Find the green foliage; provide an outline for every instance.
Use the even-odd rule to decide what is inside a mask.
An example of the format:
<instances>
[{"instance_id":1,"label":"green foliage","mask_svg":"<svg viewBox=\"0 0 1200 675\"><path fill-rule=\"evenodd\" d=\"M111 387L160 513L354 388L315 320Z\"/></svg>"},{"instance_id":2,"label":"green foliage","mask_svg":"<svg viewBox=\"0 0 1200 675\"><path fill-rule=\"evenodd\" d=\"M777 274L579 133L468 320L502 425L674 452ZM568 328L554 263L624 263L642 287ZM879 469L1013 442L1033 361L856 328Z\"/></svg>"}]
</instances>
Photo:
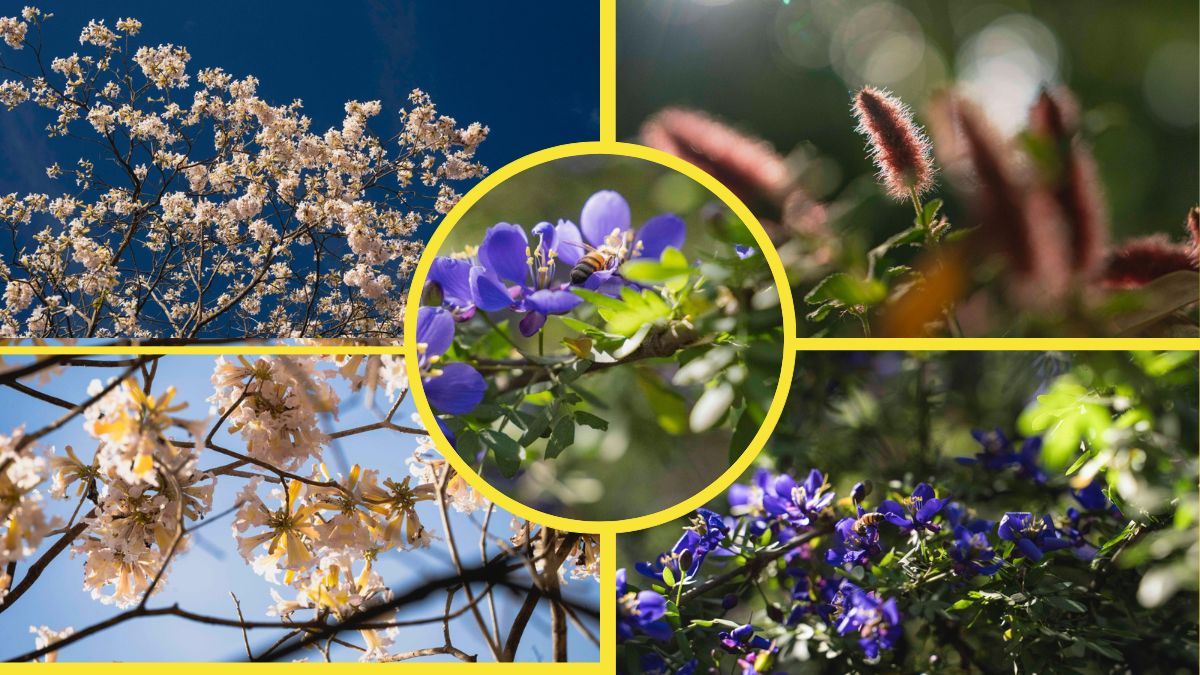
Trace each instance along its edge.
<instances>
[{"instance_id":1,"label":"green foliage","mask_svg":"<svg viewBox=\"0 0 1200 675\"><path fill-rule=\"evenodd\" d=\"M678 630L690 644L690 654L642 636L622 644L626 656L656 650L675 667L694 657L707 669L716 658L726 670L734 661L714 647L716 633L748 622L779 647L775 670L790 672L1191 672L1198 655L1198 471L1197 354L1193 352L1098 352L1037 354L1018 352L881 353L803 353L800 358L786 414L758 463L799 477L818 467L831 477L842 509L812 527L829 527L851 507L844 499L855 482L871 478L876 484L865 505L870 512L884 499L903 500L917 482L932 482L938 493L967 507L970 517L991 520L990 543L1005 562L993 576L966 576L954 567L948 544L952 531L944 518L937 533L906 534L884 523L881 552L866 564L843 569L822 562L829 535L816 537L812 549L792 562L776 557L768 565L757 562L778 552L781 543L769 530L757 536L737 527L723 545L737 553L714 558L682 585L685 601L676 605ZM863 658L855 633L843 637L808 613L789 626L797 568L809 569L808 578L836 574L884 597L897 599L903 618L903 642L876 661ZM1050 515L1061 533L1073 526L1095 555L1076 555L1073 549L1052 552L1036 562L1018 556L1014 543L997 538L995 524L1007 511ZM1041 484L1017 465L995 469L957 462L983 451L969 431L1001 428L1019 448L1023 439L1041 434L1045 445L1034 463L1046 473ZM632 571L633 563L670 549L680 532L673 526L622 536L619 566L628 568L633 588L654 587ZM1098 480L1119 511L1085 508L1071 493ZM702 595L688 600L687 593L719 575L724 580ZM722 497L706 506L722 514L731 512ZM1074 522L1067 516L1069 507L1085 512ZM669 595L679 594L677 578Z\"/></svg>"}]
</instances>

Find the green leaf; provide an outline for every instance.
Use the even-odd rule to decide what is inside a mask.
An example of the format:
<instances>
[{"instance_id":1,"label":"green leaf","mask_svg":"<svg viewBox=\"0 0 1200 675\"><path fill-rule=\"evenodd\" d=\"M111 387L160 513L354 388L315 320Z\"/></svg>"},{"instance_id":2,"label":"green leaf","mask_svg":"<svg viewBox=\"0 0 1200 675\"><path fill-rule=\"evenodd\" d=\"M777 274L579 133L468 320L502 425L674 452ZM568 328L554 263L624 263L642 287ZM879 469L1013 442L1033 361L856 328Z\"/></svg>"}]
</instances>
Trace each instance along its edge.
<instances>
[{"instance_id":1,"label":"green leaf","mask_svg":"<svg viewBox=\"0 0 1200 675\"><path fill-rule=\"evenodd\" d=\"M935 198L924 204L922 216L922 224L926 227L930 226L933 222L938 212L941 208L943 204L943 200L939 198Z\"/></svg>"},{"instance_id":2,"label":"green leaf","mask_svg":"<svg viewBox=\"0 0 1200 675\"><path fill-rule=\"evenodd\" d=\"M480 432L480 437L484 445L491 450L499 468L506 477L512 477L520 467L521 457L521 447L515 440L503 433L492 429L486 429Z\"/></svg>"},{"instance_id":3,"label":"green leaf","mask_svg":"<svg viewBox=\"0 0 1200 675\"><path fill-rule=\"evenodd\" d=\"M583 374L593 365L593 361L585 359L580 359L575 361L558 372L557 379L564 384L571 384Z\"/></svg>"},{"instance_id":4,"label":"green leaf","mask_svg":"<svg viewBox=\"0 0 1200 675\"><path fill-rule=\"evenodd\" d=\"M474 463L482 447L479 435L474 431L467 429L457 434L455 449L460 456L466 459L470 463Z\"/></svg>"},{"instance_id":5,"label":"green leaf","mask_svg":"<svg viewBox=\"0 0 1200 675\"><path fill-rule=\"evenodd\" d=\"M503 416L520 429L525 431L528 427L528 424L533 415L527 414L512 408L504 407L502 410Z\"/></svg>"},{"instance_id":6,"label":"green leaf","mask_svg":"<svg viewBox=\"0 0 1200 675\"><path fill-rule=\"evenodd\" d=\"M1194 362L1196 358L1196 353L1188 351L1170 351L1161 353L1149 352L1131 352L1132 356L1145 373L1153 377L1161 377L1184 365Z\"/></svg>"},{"instance_id":7,"label":"green leaf","mask_svg":"<svg viewBox=\"0 0 1200 675\"><path fill-rule=\"evenodd\" d=\"M649 289L644 290L640 293L630 288L623 288L620 294L626 306L625 310L607 317L608 322L607 328L613 332L628 336L634 335L645 323L657 323L670 317L671 309L659 294Z\"/></svg>"},{"instance_id":8,"label":"green leaf","mask_svg":"<svg viewBox=\"0 0 1200 675\"><path fill-rule=\"evenodd\" d=\"M556 412L555 407L552 405L544 408L537 414L533 415L529 421L529 425L519 441L520 445L527 447L539 438L544 436Z\"/></svg>"},{"instance_id":9,"label":"green leaf","mask_svg":"<svg viewBox=\"0 0 1200 675\"><path fill-rule=\"evenodd\" d=\"M672 589L676 584L676 580L673 571L669 566L665 566L662 571L663 580L667 587Z\"/></svg>"},{"instance_id":10,"label":"green leaf","mask_svg":"<svg viewBox=\"0 0 1200 675\"><path fill-rule=\"evenodd\" d=\"M826 302L813 311L806 315L806 319L809 321L815 322L823 320L832 310L836 308L835 304L830 302Z\"/></svg>"},{"instance_id":11,"label":"green leaf","mask_svg":"<svg viewBox=\"0 0 1200 675\"><path fill-rule=\"evenodd\" d=\"M1107 644L1089 641L1084 641L1087 647L1092 650L1105 657L1118 662L1124 662L1125 658L1122 653Z\"/></svg>"},{"instance_id":12,"label":"green leaf","mask_svg":"<svg viewBox=\"0 0 1200 675\"><path fill-rule=\"evenodd\" d=\"M607 310L619 312L623 310L624 306L618 299L599 293L585 289L576 287L571 289L574 293L601 310Z\"/></svg>"},{"instance_id":13,"label":"green leaf","mask_svg":"<svg viewBox=\"0 0 1200 675\"><path fill-rule=\"evenodd\" d=\"M1063 597L1048 597L1043 600L1051 606L1065 611L1077 613L1083 613L1087 612L1087 607L1075 600Z\"/></svg>"},{"instance_id":14,"label":"green leaf","mask_svg":"<svg viewBox=\"0 0 1200 675\"><path fill-rule=\"evenodd\" d=\"M1065 475L1069 476L1075 474L1081 468L1093 457L1097 454L1099 448L1090 447L1074 461L1070 467L1065 471Z\"/></svg>"},{"instance_id":15,"label":"green leaf","mask_svg":"<svg viewBox=\"0 0 1200 675\"><path fill-rule=\"evenodd\" d=\"M872 279L875 275L874 271L879 261L893 249L901 246L921 243L926 239L927 229L920 225L915 225L894 235L869 251L868 256L868 277Z\"/></svg>"},{"instance_id":16,"label":"green leaf","mask_svg":"<svg viewBox=\"0 0 1200 675\"><path fill-rule=\"evenodd\" d=\"M600 417L585 411L575 411L575 419L578 424L602 431L608 430L608 421Z\"/></svg>"},{"instance_id":17,"label":"green leaf","mask_svg":"<svg viewBox=\"0 0 1200 675\"><path fill-rule=\"evenodd\" d=\"M1018 420L1018 426L1025 436L1041 434L1043 441L1042 458L1048 470L1059 471L1071 465L1084 441L1102 446L1104 432L1112 426L1112 420L1107 407L1094 401L1090 391L1069 374L1056 379L1045 394L1039 395L1034 403L1024 410Z\"/></svg>"},{"instance_id":18,"label":"green leaf","mask_svg":"<svg viewBox=\"0 0 1200 675\"><path fill-rule=\"evenodd\" d=\"M614 342L618 343L624 340L625 336L607 332L602 330L598 327L572 317L561 315L555 315L564 325L573 330L583 333L597 342L598 345L606 345Z\"/></svg>"},{"instance_id":19,"label":"green leaf","mask_svg":"<svg viewBox=\"0 0 1200 675\"><path fill-rule=\"evenodd\" d=\"M686 278L692 274L693 269L680 251L674 248L667 248L659 260L647 258L638 258L624 263L620 268L619 273L627 279L640 283L653 284L675 281Z\"/></svg>"},{"instance_id":20,"label":"green leaf","mask_svg":"<svg viewBox=\"0 0 1200 675\"><path fill-rule=\"evenodd\" d=\"M574 443L575 425L575 421L571 415L563 415L555 424L549 440L546 447L545 456L548 459L553 459L560 455L565 449Z\"/></svg>"},{"instance_id":21,"label":"green leaf","mask_svg":"<svg viewBox=\"0 0 1200 675\"><path fill-rule=\"evenodd\" d=\"M833 301L843 306L872 305L879 303L886 298L887 289L885 285L878 281L867 279L860 279L844 273L835 273L825 278L805 296L806 303L812 305Z\"/></svg>"}]
</instances>

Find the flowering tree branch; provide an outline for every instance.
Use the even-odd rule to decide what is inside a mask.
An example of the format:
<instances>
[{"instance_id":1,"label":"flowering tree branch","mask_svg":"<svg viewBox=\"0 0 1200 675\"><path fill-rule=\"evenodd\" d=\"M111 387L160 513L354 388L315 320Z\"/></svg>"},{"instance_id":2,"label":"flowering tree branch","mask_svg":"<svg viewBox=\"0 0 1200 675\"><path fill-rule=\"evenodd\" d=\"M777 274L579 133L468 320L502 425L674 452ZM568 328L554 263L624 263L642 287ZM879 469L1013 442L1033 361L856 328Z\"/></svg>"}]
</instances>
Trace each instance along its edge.
<instances>
[{"instance_id":1,"label":"flowering tree branch","mask_svg":"<svg viewBox=\"0 0 1200 675\"><path fill-rule=\"evenodd\" d=\"M0 83L0 103L10 110L31 105L49 115L48 136L81 140L88 153L74 161L43 167L49 179L65 183L60 194L12 193L0 198L0 227L9 228L8 246L0 251L0 280L5 283L0 333L9 337L164 337L193 339L208 336L398 336L403 312L403 287L422 250L416 229L444 215L460 198L453 185L487 172L473 157L489 130L477 122L461 128L418 89L411 94L409 109L400 111L399 131L385 136L369 128L382 111L379 101L347 101L341 125L315 132L299 101L277 106L257 96L259 80L249 75L240 78L215 68L189 72L191 56L185 47L170 44L135 46L142 24L134 18L89 22L78 37L83 52L46 61L43 46L52 15L29 6L18 17L3 17L0 71L12 77Z\"/></svg>"},{"instance_id":2,"label":"flowering tree branch","mask_svg":"<svg viewBox=\"0 0 1200 675\"><path fill-rule=\"evenodd\" d=\"M48 359L11 369L2 377L10 392L31 402L68 411L39 429L0 438L0 563L0 613L30 593L46 568L65 551L85 557L85 589L126 611L78 631L38 628L37 649L15 658L33 660L132 619L169 615L242 630L248 658L275 660L302 648L315 647L330 661L334 645L360 653L363 660L404 660L441 654L474 660L449 639L450 621L471 614L495 659L516 657L500 651L494 589L501 586L523 593L566 575L594 577L598 559L595 539L560 534L523 522L499 555L487 555L492 509L445 461L434 456L425 430L393 421L407 390L402 365L389 356L343 357L312 356L217 359L212 377L214 422L196 422L182 416L187 406L163 380L160 355L99 364L87 358ZM233 535L243 558L269 577L282 571L296 599L274 593L273 621L248 621L236 597L237 620L199 614L179 607L153 608L152 596L167 584L173 561L185 553L197 530L234 513ZM420 503L436 502L455 573L396 595L373 569L374 559L427 546L436 538L421 522ZM412 475L397 480L355 464L346 476L329 473L323 456L332 443L380 433L414 440L419 448L410 461ZM327 432L320 422L322 415L336 416L342 401L335 384L369 398L382 391L390 403L378 420ZM97 369L116 373L108 381L94 380L80 404L44 392L28 378L53 379L68 371ZM450 510L467 513L487 508L480 534L480 566L472 566L459 549ZM78 420L98 445L92 457L81 457L69 445L63 455L41 444L57 431ZM398 627L442 621L445 644L391 651ZM52 498L63 499L72 487L79 500L68 522L48 517L40 488L50 469ZM401 619L395 612L422 601L439 588L448 591L445 614L427 619ZM244 486L233 504L210 516L216 480L243 480ZM255 652L245 631L270 628L285 631L282 639ZM34 554L42 539L58 536L14 584L19 561ZM206 471L195 468L210 453L234 460ZM268 499L282 504L271 508L258 489L264 483L278 486ZM569 612L596 612L553 597ZM452 599L461 589L466 602L455 608ZM484 619L485 599L493 625ZM345 634L361 635L361 645Z\"/></svg>"}]
</instances>

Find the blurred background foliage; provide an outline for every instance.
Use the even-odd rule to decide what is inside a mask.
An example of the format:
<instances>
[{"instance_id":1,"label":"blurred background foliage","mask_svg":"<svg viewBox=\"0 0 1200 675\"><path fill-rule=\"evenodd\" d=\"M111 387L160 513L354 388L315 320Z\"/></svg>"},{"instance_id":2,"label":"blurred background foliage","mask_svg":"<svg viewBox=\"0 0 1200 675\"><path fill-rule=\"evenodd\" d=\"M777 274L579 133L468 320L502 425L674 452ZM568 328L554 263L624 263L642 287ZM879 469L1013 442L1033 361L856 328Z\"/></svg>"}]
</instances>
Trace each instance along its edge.
<instances>
[{"instance_id":1,"label":"blurred background foliage","mask_svg":"<svg viewBox=\"0 0 1200 675\"><path fill-rule=\"evenodd\" d=\"M1195 591L1200 572L1197 539L1197 478L1198 420L1197 359L1195 353L960 351L940 353L863 352L800 352L784 415L756 464L804 477L811 468L822 469L843 498L857 481L872 480L878 494L926 481L950 497L976 508L981 518L998 519L1006 510L1061 514L1072 503L1068 491L1092 461L1127 518L1147 525L1119 557L1120 567L1137 567L1144 583L1135 577L1126 584L1144 606L1158 606L1183 588L1191 592L1182 599L1195 619ZM1042 432L1048 446L1052 435L1068 429L1074 438L1071 454L1057 458L1047 448L1038 461L1049 477L1043 486L1012 471L987 472L981 467L956 461L982 451L971 431L1000 429L1020 448L1020 439ZM618 567L629 567L671 548L685 522L619 536ZM725 514L729 504L723 494L708 507ZM739 481L749 482L753 467Z\"/></svg>"},{"instance_id":2,"label":"blurred background foliage","mask_svg":"<svg viewBox=\"0 0 1200 675\"><path fill-rule=\"evenodd\" d=\"M932 93L954 82L964 87L1003 132L1017 132L1042 84L1064 84L1074 91L1083 109L1084 136L1093 144L1112 217L1114 241L1160 231L1179 238L1187 209L1196 203L1200 179L1198 111L1198 4L1190 0L1158 0L1138 3L1090 0L957 2L950 0L623 0L618 3L618 137L632 139L645 119L665 106L680 105L706 111L770 142L788 158L808 192L818 200L851 194L862 200L840 237L872 246L901 228L908 213L890 202L874 184L871 167L849 115L851 92L866 84L888 87L914 108L920 122Z\"/></svg>"},{"instance_id":3,"label":"blurred background foliage","mask_svg":"<svg viewBox=\"0 0 1200 675\"><path fill-rule=\"evenodd\" d=\"M736 316L717 315L714 324L697 325L706 336L714 330L756 339L743 341L744 371L733 402L719 412L721 419L710 429L696 434L689 429L690 410L705 391L704 382L689 386L672 386L671 377L684 362L711 354L715 350L689 349L675 361L658 359L584 375L579 383L592 396L578 406L608 421L606 431L576 424L573 444L551 461L530 461L543 455L541 440L530 446L521 470L509 479L488 459L482 473L491 484L529 506L567 517L586 519L617 519L644 515L674 505L710 484L740 455L759 426L777 387L782 361L782 318L777 296L763 257L757 254L742 261L733 274L710 263L700 266L710 288L725 284L746 291ZM681 216L688 226L683 252L690 261L729 257L735 244L758 246L741 221L703 186L665 166L633 158L599 155L560 159L525 170L483 196L456 226L438 254L449 255L480 244L487 228L499 222L521 224L528 233L538 222L565 219L578 224L583 203L596 191L609 188L622 194L631 205L633 229L655 215L669 211ZM493 350L493 358L508 352L509 346L491 332L487 324L477 319L458 325L460 343ZM561 339L580 335L552 318L543 330L546 352L563 351ZM509 336L528 353L537 353L537 337L524 339L513 329ZM456 358L480 357L458 351ZM535 397L534 406L547 403Z\"/></svg>"}]
</instances>

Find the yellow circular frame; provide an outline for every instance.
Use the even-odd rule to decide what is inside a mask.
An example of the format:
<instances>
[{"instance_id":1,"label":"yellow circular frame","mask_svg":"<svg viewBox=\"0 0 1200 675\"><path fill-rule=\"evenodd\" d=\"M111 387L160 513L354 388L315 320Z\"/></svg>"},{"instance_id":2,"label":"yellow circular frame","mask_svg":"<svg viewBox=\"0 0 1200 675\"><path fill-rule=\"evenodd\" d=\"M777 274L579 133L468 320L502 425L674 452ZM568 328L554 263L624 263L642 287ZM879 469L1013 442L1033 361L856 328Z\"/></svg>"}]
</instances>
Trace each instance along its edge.
<instances>
[{"instance_id":1,"label":"yellow circular frame","mask_svg":"<svg viewBox=\"0 0 1200 675\"><path fill-rule=\"evenodd\" d=\"M430 239L418 264L410 287L404 320L404 336L414 335L422 293L432 261L452 229L482 197L508 179L528 169L558 159L591 155L608 155L640 159L661 165L683 174L705 187L729 207L749 229L768 264L778 290L784 333L780 345L783 358L778 385L762 425L738 460L709 485L678 504L650 514L619 520L578 520L546 513L524 504L489 484L451 446L439 427L423 390L415 340L404 339L403 350L414 404L435 445L444 457L472 486L497 505L518 517L557 529L579 533L616 534L654 527L684 516L719 495L747 469L765 445L781 415L793 375L796 353L791 344L796 328L794 303L781 259L762 226L746 206L727 188L702 170L670 154L640 145L609 142L582 142L556 146L524 156L494 172L469 191L447 215Z\"/></svg>"}]
</instances>

